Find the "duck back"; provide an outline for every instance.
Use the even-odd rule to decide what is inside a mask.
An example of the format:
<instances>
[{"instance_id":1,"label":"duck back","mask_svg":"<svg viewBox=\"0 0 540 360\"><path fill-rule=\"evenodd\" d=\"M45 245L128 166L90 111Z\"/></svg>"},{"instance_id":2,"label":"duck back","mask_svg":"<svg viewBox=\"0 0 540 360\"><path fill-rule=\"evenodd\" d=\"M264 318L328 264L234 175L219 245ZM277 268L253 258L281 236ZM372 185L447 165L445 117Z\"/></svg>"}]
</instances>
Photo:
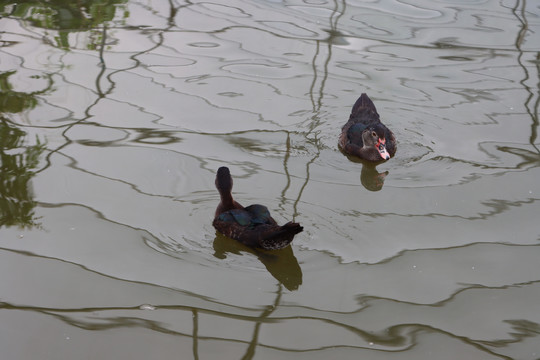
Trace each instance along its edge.
<instances>
[{"instance_id":1,"label":"duck back","mask_svg":"<svg viewBox=\"0 0 540 360\"><path fill-rule=\"evenodd\" d=\"M381 157L375 147L368 148L364 146L363 132L368 129L374 131L383 144L390 157L394 156L397 148L394 134L380 121L380 117L372 100L363 92L353 106L351 112L349 119L342 129L338 142L339 147L347 154L371 161L381 161L388 160Z\"/></svg>"},{"instance_id":2,"label":"duck back","mask_svg":"<svg viewBox=\"0 0 540 360\"><path fill-rule=\"evenodd\" d=\"M216 185L220 194L221 200L217 207L213 222L213 226L224 235L228 237L239 241L246 245L254 247L258 247L266 249L280 249L289 245L292 241L295 235L304 230L298 223L290 222L280 227L271 216L267 206L256 204L244 207L234 200L231 193L232 187L232 180L228 168L223 167L218 170L216 178Z\"/></svg>"}]
</instances>

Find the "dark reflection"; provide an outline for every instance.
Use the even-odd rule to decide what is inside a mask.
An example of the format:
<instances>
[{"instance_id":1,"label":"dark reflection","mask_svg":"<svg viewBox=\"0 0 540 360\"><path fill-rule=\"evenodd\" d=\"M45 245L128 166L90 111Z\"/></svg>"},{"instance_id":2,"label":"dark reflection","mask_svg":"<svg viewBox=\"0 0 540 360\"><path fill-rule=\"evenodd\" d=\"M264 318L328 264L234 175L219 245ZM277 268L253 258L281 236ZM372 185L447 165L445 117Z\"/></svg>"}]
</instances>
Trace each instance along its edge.
<instances>
[{"instance_id":1,"label":"dark reflection","mask_svg":"<svg viewBox=\"0 0 540 360\"><path fill-rule=\"evenodd\" d=\"M535 167L540 165L540 155L539 153L520 148L507 146L497 146L497 150L504 152L509 153L522 158L521 162L514 167L518 168L522 168Z\"/></svg>"},{"instance_id":2,"label":"dark reflection","mask_svg":"<svg viewBox=\"0 0 540 360\"><path fill-rule=\"evenodd\" d=\"M390 173L387 171L380 173L376 169L375 165L369 164L363 164L360 177L361 183L367 190L372 191L377 191L381 190L384 184L385 177Z\"/></svg>"},{"instance_id":3,"label":"dark reflection","mask_svg":"<svg viewBox=\"0 0 540 360\"><path fill-rule=\"evenodd\" d=\"M528 67L525 63L523 57L531 56L529 54L535 55L535 63L537 77L540 75L540 52L533 53L522 49L523 44L530 29L528 18L529 14L526 1L516 1L515 5L512 9L513 14L521 25L515 41L515 46L518 53L517 61L519 65L523 70L524 74L524 78L520 82L528 95L524 103L526 109L532 120L531 127L531 134L529 138L529 141L532 147L534 147L538 154L540 154L540 150L536 144L536 141L538 137L538 128L540 124L539 120L538 111L540 104L540 98L537 87L531 87L526 84L531 77Z\"/></svg>"},{"instance_id":4,"label":"dark reflection","mask_svg":"<svg viewBox=\"0 0 540 360\"><path fill-rule=\"evenodd\" d=\"M442 301L425 304L375 296L359 295L356 300L362 306L350 312L331 311L300 305L282 304L283 286L278 284L272 299L268 299L263 306L251 306L228 304L209 297L154 284L111 277L95 272L99 276L139 288L137 294L151 294L165 288L168 292L166 304L153 304L92 306L82 307L72 306L58 307L38 306L0 301L0 310L12 310L28 314L34 313L57 319L71 326L81 329L97 331L125 328L137 328L191 339L193 358L198 359L201 348L205 350L217 343L237 346L247 346L241 359L254 359L258 348L272 349L284 354L312 354L317 358L323 358L329 348L368 349L391 352L395 354L407 351L419 344L421 334L436 334L474 347L479 351L491 355L498 355L497 350L540 334L539 323L504 315L500 320L513 328L503 339L477 340L451 330L443 323L430 321L452 311L456 301L470 293L475 297L477 291L485 292L485 298L497 297L500 293L532 286L537 289L540 282L534 281L500 287L490 287L474 284L458 289ZM313 347L284 347L267 341L259 342L261 329L279 323L283 326L289 322L297 323L304 320L304 326L325 326L329 337L335 336L336 342L328 347L313 341ZM375 330L368 324L369 329L363 328L362 313L367 310L386 306L390 303L400 303L399 311L403 313L426 314L418 317L418 321L398 322L409 318L399 319L392 323L386 324ZM111 287L108 281L102 284L91 282L98 291L103 292L120 304L125 296L133 301L126 293L124 287ZM240 336L234 330L239 321L253 327L251 333ZM0 248L0 250L27 257L44 258L30 252ZM226 321L230 331L217 334L212 327L213 323L224 324ZM186 313L192 318L191 328L185 325ZM63 262L68 267L84 268L76 263ZM357 336L357 345L350 343L349 335ZM398 309L390 306L389 314ZM509 298L523 294L508 294ZM339 338L344 335L344 344ZM186 358L187 348L182 353ZM434 311L444 311L437 315ZM291 325L297 329L299 325Z\"/></svg>"},{"instance_id":5,"label":"dark reflection","mask_svg":"<svg viewBox=\"0 0 540 360\"><path fill-rule=\"evenodd\" d=\"M180 138L175 135L176 131L171 131L152 129L147 128L145 129L136 129L138 134L133 141L138 143L147 144L156 144L163 145L175 143L180 142L182 138Z\"/></svg>"},{"instance_id":6,"label":"dark reflection","mask_svg":"<svg viewBox=\"0 0 540 360\"><path fill-rule=\"evenodd\" d=\"M193 326L192 337L193 341L192 346L193 356L194 360L198 360L199 359L198 350L198 340L199 336L198 333L199 323L198 310L195 308L192 309Z\"/></svg>"},{"instance_id":7,"label":"dark reflection","mask_svg":"<svg viewBox=\"0 0 540 360\"><path fill-rule=\"evenodd\" d=\"M45 89L39 91L27 93L14 91L13 87L9 81L9 77L15 74L17 71L9 71L0 73L0 113L18 113L35 108L38 103L36 96L47 92L51 89L53 84L50 76L46 74L49 84Z\"/></svg>"},{"instance_id":8,"label":"dark reflection","mask_svg":"<svg viewBox=\"0 0 540 360\"><path fill-rule=\"evenodd\" d=\"M338 30L338 24L339 20L346 10L346 1L342 1L334 0L331 14L328 20L330 26L325 31L327 36L323 38L314 41L314 51L311 63L313 74L312 81L308 90L312 106L313 115L306 123L307 128L303 135L305 145L312 147L316 150L310 160L305 163L305 180L300 188L293 206L294 210L293 221L299 213L298 206L302 197L303 193L311 178L310 171L310 167L319 157L324 146L320 138L320 132L319 127L322 123L321 112L325 95L325 87L330 73L329 69L332 58L332 49L334 45L344 45L348 44L346 37L342 32ZM288 182L286 187L283 191L283 196L288 189L290 182L290 175L288 169L289 152L291 148L290 134L287 134L287 153L284 159L284 167Z\"/></svg>"},{"instance_id":9,"label":"dark reflection","mask_svg":"<svg viewBox=\"0 0 540 360\"><path fill-rule=\"evenodd\" d=\"M460 56L440 56L437 58L444 60L455 61L459 62L468 61L474 61L474 59L470 57Z\"/></svg>"},{"instance_id":10,"label":"dark reflection","mask_svg":"<svg viewBox=\"0 0 540 360\"><path fill-rule=\"evenodd\" d=\"M328 37L321 41L329 43L330 44L338 46L345 46L350 45L350 43L347 39L347 36L337 29L337 20L333 28L324 30L328 33ZM337 12L336 8L333 14L333 15ZM345 4L342 5L345 6Z\"/></svg>"},{"instance_id":11,"label":"dark reflection","mask_svg":"<svg viewBox=\"0 0 540 360\"><path fill-rule=\"evenodd\" d=\"M45 145L40 142L39 138L36 138L36 145L24 147L26 132L12 124L4 116L0 116L0 226L13 226L28 227L37 226L34 217L34 210L36 203L33 199L30 181L35 174L41 154L45 151ZM49 84L45 89L35 92L27 93L14 91L8 79L17 71L9 71L0 74L0 113L18 113L32 109L38 104L37 96L46 92L52 87L52 82L49 76Z\"/></svg>"},{"instance_id":12,"label":"dark reflection","mask_svg":"<svg viewBox=\"0 0 540 360\"><path fill-rule=\"evenodd\" d=\"M512 335L514 342L519 342L527 338L540 336L540 324L526 319L522 319L520 320L505 320L505 322L511 325L513 330ZM495 346L497 343L495 341Z\"/></svg>"},{"instance_id":13,"label":"dark reflection","mask_svg":"<svg viewBox=\"0 0 540 360\"><path fill-rule=\"evenodd\" d=\"M361 183L367 190L375 192L381 190L383 187L386 176L390 173L388 171L380 172L376 169L377 164L365 161L357 157L351 156L343 152L342 152L349 160L349 161L362 164L361 172L360 177Z\"/></svg>"},{"instance_id":14,"label":"dark reflection","mask_svg":"<svg viewBox=\"0 0 540 360\"><path fill-rule=\"evenodd\" d=\"M34 108L37 104L37 100L33 94L24 93L20 92L16 92L12 90L12 86L9 82L8 78L12 75L16 73L16 71L9 71L0 74L0 112L16 113L21 112L25 110Z\"/></svg>"},{"instance_id":15,"label":"dark reflection","mask_svg":"<svg viewBox=\"0 0 540 360\"><path fill-rule=\"evenodd\" d=\"M70 32L96 28L100 24L114 20L117 5L126 3L128 0L80 0L75 2L68 0L50 0L46 2L40 1L5 1L0 4L0 15L4 17L13 17L23 19L35 27L54 30L58 30L58 36L53 38L57 43L56 45L63 48L69 48L69 41L68 36ZM88 44L89 49L100 45L101 41L98 35L95 44Z\"/></svg>"},{"instance_id":16,"label":"dark reflection","mask_svg":"<svg viewBox=\"0 0 540 360\"><path fill-rule=\"evenodd\" d=\"M497 159L502 165L492 166L482 165L482 167L492 169L498 169L503 170L501 174L506 173L506 170L528 169L540 166L540 153L536 151L536 147L532 150L521 147L523 145L511 146L512 144L505 145L503 146L495 143L481 143L480 146L481 151L482 151L492 158ZM512 161L511 164L506 165L505 161L504 154L509 154L518 157L520 160ZM463 160L450 158L438 157L433 158L438 161L442 160L452 162L470 163ZM470 162L474 166L480 166L472 162Z\"/></svg>"},{"instance_id":17,"label":"dark reflection","mask_svg":"<svg viewBox=\"0 0 540 360\"><path fill-rule=\"evenodd\" d=\"M35 174L33 170L37 168L40 156L45 149L45 145L40 143L39 139L37 139L37 144L32 146L22 147L26 133L18 128L10 124L4 117L0 117L0 227L17 225L21 227L30 227L38 225L35 221L34 214L34 210L36 203L33 199L30 181Z\"/></svg>"},{"instance_id":18,"label":"dark reflection","mask_svg":"<svg viewBox=\"0 0 540 360\"><path fill-rule=\"evenodd\" d=\"M280 285L276 294L276 298L274 299L274 303L266 308L257 319L253 332L252 338L246 351L246 352L241 359L246 360L253 359L255 355L255 351L257 347L258 343L258 339L260 331L261 326L272 313L279 307L282 295L282 289L281 285Z\"/></svg>"},{"instance_id":19,"label":"dark reflection","mask_svg":"<svg viewBox=\"0 0 540 360\"><path fill-rule=\"evenodd\" d=\"M240 255L243 252L251 253L256 256L263 264L273 277L286 287L289 291L297 290L302 283L302 272L298 262L294 254L291 246L278 250L271 250L255 249L244 245L237 241L224 236L216 231L216 237L213 242L214 256L220 259L225 259L228 253Z\"/></svg>"}]
</instances>

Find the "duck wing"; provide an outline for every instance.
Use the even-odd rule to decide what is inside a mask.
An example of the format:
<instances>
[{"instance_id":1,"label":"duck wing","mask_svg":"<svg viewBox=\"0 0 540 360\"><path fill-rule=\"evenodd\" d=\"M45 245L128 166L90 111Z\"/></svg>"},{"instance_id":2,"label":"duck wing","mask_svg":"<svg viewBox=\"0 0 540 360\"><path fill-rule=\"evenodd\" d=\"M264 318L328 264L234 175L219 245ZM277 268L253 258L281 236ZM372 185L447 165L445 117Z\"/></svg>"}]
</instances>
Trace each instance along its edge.
<instances>
[{"instance_id":1,"label":"duck wing","mask_svg":"<svg viewBox=\"0 0 540 360\"><path fill-rule=\"evenodd\" d=\"M295 235L303 231L303 228L299 223L289 222L282 226L278 226L278 228L274 228L261 236L259 240L259 247L266 249L280 249L284 248L289 245L292 241Z\"/></svg>"},{"instance_id":2,"label":"duck wing","mask_svg":"<svg viewBox=\"0 0 540 360\"><path fill-rule=\"evenodd\" d=\"M353 106L349 120L356 119L365 123L362 119L369 120L369 123L380 122L380 117L373 102L366 93L362 93Z\"/></svg>"},{"instance_id":3,"label":"duck wing","mask_svg":"<svg viewBox=\"0 0 540 360\"><path fill-rule=\"evenodd\" d=\"M249 246L259 247L265 249L280 249L289 245L297 233L303 231L303 227L296 223L290 222L280 227L271 216L266 206L255 204L242 209L233 209L220 214L213 220L213 226L220 232L226 236L237 240Z\"/></svg>"}]
</instances>

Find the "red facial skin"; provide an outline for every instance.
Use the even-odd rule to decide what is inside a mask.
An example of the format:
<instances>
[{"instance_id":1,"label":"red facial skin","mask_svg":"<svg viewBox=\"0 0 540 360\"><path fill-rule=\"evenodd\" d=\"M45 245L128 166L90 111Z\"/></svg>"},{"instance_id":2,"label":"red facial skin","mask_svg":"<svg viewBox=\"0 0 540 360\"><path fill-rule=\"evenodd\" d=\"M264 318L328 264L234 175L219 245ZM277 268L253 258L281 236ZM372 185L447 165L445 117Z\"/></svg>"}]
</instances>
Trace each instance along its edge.
<instances>
[{"instance_id":1,"label":"red facial skin","mask_svg":"<svg viewBox=\"0 0 540 360\"><path fill-rule=\"evenodd\" d=\"M388 160L390 157L389 153L387 152L385 144L387 140L379 138L377 143L376 147L379 152L380 155L384 160Z\"/></svg>"}]
</instances>

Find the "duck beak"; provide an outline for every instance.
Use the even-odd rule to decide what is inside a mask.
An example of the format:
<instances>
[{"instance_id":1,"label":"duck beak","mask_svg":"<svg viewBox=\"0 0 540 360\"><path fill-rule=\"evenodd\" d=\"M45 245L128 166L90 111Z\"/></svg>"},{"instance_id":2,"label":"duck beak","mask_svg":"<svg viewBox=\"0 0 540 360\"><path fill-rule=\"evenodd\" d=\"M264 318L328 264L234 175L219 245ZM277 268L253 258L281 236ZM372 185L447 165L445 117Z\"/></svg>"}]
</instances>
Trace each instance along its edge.
<instances>
[{"instance_id":1,"label":"duck beak","mask_svg":"<svg viewBox=\"0 0 540 360\"><path fill-rule=\"evenodd\" d=\"M390 156L386 149L385 143L385 139L379 139L376 147L379 152L380 156L385 160L391 159L390 158Z\"/></svg>"}]
</instances>

